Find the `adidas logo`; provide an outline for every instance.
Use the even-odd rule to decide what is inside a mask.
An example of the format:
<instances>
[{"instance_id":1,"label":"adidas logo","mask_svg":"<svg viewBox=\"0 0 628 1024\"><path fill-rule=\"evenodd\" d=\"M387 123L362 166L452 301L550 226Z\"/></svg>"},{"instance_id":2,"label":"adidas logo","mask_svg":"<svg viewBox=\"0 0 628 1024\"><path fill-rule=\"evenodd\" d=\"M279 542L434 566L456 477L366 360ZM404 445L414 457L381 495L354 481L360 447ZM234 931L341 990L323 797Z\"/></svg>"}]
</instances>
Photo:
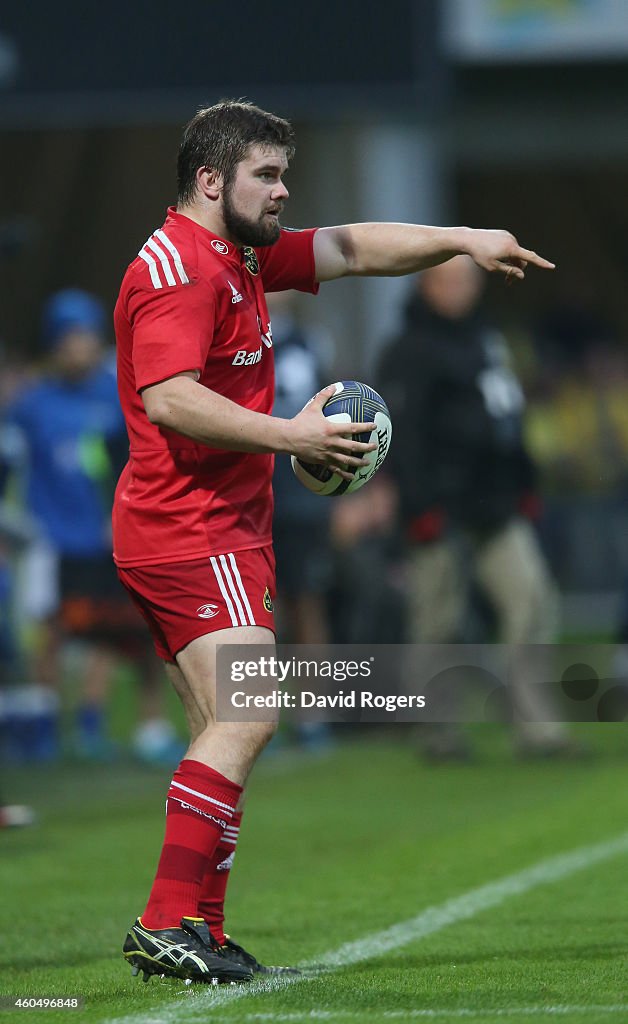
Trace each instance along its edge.
<instances>
[{"instance_id":1,"label":"adidas logo","mask_svg":"<svg viewBox=\"0 0 628 1024\"><path fill-rule=\"evenodd\" d=\"M197 616L201 618L206 619L212 618L218 614L220 609L217 605L208 603L200 606L197 610Z\"/></svg>"},{"instance_id":2,"label":"adidas logo","mask_svg":"<svg viewBox=\"0 0 628 1024\"><path fill-rule=\"evenodd\" d=\"M232 851L225 860L218 864L216 870L219 871L223 871L230 870L233 864L234 859L235 855L235 851Z\"/></svg>"},{"instance_id":3,"label":"adidas logo","mask_svg":"<svg viewBox=\"0 0 628 1024\"><path fill-rule=\"evenodd\" d=\"M230 281L228 281L230 287L232 292L232 298L231 300L234 305L242 301L242 296Z\"/></svg>"}]
</instances>

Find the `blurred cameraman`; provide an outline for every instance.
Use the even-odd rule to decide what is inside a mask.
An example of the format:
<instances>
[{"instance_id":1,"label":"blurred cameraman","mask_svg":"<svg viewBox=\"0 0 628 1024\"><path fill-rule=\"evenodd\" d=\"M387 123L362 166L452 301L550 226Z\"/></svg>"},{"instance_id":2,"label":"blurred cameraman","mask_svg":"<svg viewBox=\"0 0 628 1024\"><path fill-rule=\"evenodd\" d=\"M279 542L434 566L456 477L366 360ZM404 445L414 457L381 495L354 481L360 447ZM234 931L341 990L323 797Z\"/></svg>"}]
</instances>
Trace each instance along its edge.
<instances>
[{"instance_id":1,"label":"blurred cameraman","mask_svg":"<svg viewBox=\"0 0 628 1024\"><path fill-rule=\"evenodd\" d=\"M523 391L512 369L504 337L489 325L482 309L483 275L470 258L461 256L419 274L407 308L404 330L384 351L378 382L390 406L395 433L389 462L399 490L401 523L409 548L410 642L425 644L475 643L471 598L474 585L482 593L495 615L498 642L511 645L552 643L557 629L557 593L531 521L541 508L535 492L535 472L522 440ZM547 707L534 678L521 671L513 681L514 696L532 721L518 721L516 741L521 754L545 756L563 753L571 748L563 724L551 721L556 712ZM462 759L470 754L464 734L453 724L433 723L418 730L423 753L431 759Z\"/></svg>"}]
</instances>

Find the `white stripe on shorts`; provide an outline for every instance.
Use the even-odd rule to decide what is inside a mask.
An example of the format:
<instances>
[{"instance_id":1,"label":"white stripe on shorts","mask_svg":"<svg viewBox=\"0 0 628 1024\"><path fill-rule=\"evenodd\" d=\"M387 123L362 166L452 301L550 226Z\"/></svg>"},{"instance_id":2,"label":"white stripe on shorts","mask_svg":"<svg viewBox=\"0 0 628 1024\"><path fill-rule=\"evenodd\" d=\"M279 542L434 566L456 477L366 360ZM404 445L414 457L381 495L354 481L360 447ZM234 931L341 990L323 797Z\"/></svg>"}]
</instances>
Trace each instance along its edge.
<instances>
[{"instance_id":1,"label":"white stripe on shorts","mask_svg":"<svg viewBox=\"0 0 628 1024\"><path fill-rule=\"evenodd\" d=\"M230 553L228 556L244 603L248 614L250 625L256 625L255 621L247 594L246 593L236 561L234 553Z\"/></svg>"},{"instance_id":2,"label":"white stripe on shorts","mask_svg":"<svg viewBox=\"0 0 628 1024\"><path fill-rule=\"evenodd\" d=\"M219 556L220 564L226 582L237 608L240 619L239 625L245 625L247 624L240 596L235 588L232 576L224 554Z\"/></svg>"},{"instance_id":3,"label":"white stripe on shorts","mask_svg":"<svg viewBox=\"0 0 628 1024\"><path fill-rule=\"evenodd\" d=\"M210 562L214 571L221 593L224 599L231 617L232 626L238 626L240 625L232 602L223 580L221 571L215 556L210 556Z\"/></svg>"},{"instance_id":4,"label":"white stripe on shorts","mask_svg":"<svg viewBox=\"0 0 628 1024\"><path fill-rule=\"evenodd\" d=\"M232 596L236 603L240 615L241 625L255 625L255 623L246 594L242 585L242 580L235 564L235 560L233 554L226 555L222 554L219 557L224 576L230 588ZM237 576L236 579L232 576L230 566L227 561L228 556Z\"/></svg>"}]
</instances>

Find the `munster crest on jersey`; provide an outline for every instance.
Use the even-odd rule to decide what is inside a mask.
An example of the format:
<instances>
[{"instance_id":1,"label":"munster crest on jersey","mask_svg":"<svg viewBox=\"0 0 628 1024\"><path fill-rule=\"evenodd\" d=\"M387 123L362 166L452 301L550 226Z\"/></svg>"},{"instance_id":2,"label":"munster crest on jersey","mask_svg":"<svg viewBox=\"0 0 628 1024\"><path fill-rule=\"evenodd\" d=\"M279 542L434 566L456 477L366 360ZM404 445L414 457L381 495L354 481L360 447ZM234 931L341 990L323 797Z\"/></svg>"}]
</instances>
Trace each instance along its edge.
<instances>
[{"instance_id":1,"label":"munster crest on jersey","mask_svg":"<svg viewBox=\"0 0 628 1024\"><path fill-rule=\"evenodd\" d=\"M251 274L255 276L259 273L259 262L255 251L252 247L246 246L243 249L244 259L246 267Z\"/></svg>"}]
</instances>

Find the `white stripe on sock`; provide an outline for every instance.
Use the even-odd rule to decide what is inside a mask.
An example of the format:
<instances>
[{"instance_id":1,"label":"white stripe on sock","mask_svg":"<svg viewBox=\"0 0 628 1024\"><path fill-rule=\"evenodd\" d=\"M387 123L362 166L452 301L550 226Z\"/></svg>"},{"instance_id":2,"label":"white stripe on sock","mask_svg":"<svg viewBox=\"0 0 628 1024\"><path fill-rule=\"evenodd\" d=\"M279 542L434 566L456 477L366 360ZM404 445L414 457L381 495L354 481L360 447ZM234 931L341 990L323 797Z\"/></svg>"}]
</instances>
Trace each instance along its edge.
<instances>
[{"instance_id":1,"label":"white stripe on sock","mask_svg":"<svg viewBox=\"0 0 628 1024\"><path fill-rule=\"evenodd\" d=\"M199 798L212 803L224 810L231 816L234 814L234 808L214 798L192 789L178 782L172 781L171 786L184 791Z\"/></svg>"}]
</instances>

